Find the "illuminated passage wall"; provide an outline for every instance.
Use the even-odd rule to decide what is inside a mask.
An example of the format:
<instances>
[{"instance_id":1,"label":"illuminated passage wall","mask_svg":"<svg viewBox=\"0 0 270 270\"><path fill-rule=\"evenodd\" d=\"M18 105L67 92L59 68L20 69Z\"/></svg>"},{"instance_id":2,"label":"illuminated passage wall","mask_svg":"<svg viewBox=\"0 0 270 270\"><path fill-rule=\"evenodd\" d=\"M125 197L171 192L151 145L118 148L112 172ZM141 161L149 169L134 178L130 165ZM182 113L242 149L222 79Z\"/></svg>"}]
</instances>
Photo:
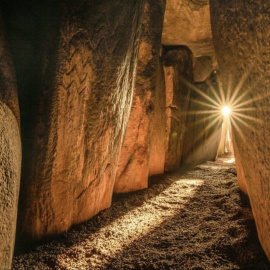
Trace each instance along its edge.
<instances>
[{"instance_id":1,"label":"illuminated passage wall","mask_svg":"<svg viewBox=\"0 0 270 270\"><path fill-rule=\"evenodd\" d=\"M246 0L234 1L210 0L213 36L213 40L219 66L222 77L224 92L229 95L232 104L234 100L232 109L235 115L232 119L232 129L234 136L237 171L239 180L240 186L249 196L261 244L270 259L270 198L270 148L269 150L270 138L269 115L270 101L269 92L270 84L269 80L270 76L269 62L270 48L270 32L269 28L270 22L269 4L264 1L256 1Z\"/></svg>"}]
</instances>

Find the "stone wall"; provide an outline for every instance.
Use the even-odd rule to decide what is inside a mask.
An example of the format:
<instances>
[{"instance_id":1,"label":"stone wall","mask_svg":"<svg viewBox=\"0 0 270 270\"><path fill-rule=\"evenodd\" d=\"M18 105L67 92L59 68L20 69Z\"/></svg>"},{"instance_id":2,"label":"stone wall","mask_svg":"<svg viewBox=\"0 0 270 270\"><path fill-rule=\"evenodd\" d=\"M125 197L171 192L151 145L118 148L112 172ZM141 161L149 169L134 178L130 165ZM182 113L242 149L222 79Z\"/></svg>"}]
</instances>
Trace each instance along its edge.
<instances>
[{"instance_id":1,"label":"stone wall","mask_svg":"<svg viewBox=\"0 0 270 270\"><path fill-rule=\"evenodd\" d=\"M12 257L14 248L18 200L20 181L21 159L21 145L19 125L19 110L15 75L13 65L8 49L8 43L6 42L4 26L1 15L1 7L0 10L0 221L0 268L4 270L11 268Z\"/></svg>"},{"instance_id":2,"label":"stone wall","mask_svg":"<svg viewBox=\"0 0 270 270\"><path fill-rule=\"evenodd\" d=\"M24 163L21 193L19 229L31 239L37 239L66 231L72 225L88 219L102 210L110 206L120 151L130 112L135 78L143 1L92 1L50 1L39 3L29 1L23 5L6 5L6 19L8 23L9 36L18 75L19 95L22 105L22 135L24 142ZM19 50L16 46L23 45Z\"/></svg>"},{"instance_id":3,"label":"stone wall","mask_svg":"<svg viewBox=\"0 0 270 270\"><path fill-rule=\"evenodd\" d=\"M270 23L270 6L268 1L241 0L237 1L210 0L211 14L211 21L213 33L213 40L219 66L222 77L223 87L227 93L229 90L229 84L233 90L231 97L236 96L236 102L233 108L235 116L232 115L232 133L234 134L235 146L238 152L236 158L243 170L243 174L246 180L247 191L249 196L257 228L260 241L269 259L270 259L270 202L269 198L270 194L270 147L270 113L269 115L270 101L269 91L270 85L270 71L269 66L270 44L270 31L269 27Z\"/></svg>"},{"instance_id":4,"label":"stone wall","mask_svg":"<svg viewBox=\"0 0 270 270\"><path fill-rule=\"evenodd\" d=\"M180 168L183 148L183 142L186 130L186 117L189 103L190 89L186 82L193 82L193 73L192 54L188 48L179 46L181 47L166 47L163 57L165 77L166 87L166 146L165 171L173 171Z\"/></svg>"},{"instance_id":5,"label":"stone wall","mask_svg":"<svg viewBox=\"0 0 270 270\"><path fill-rule=\"evenodd\" d=\"M159 103L165 103L165 99L158 100L159 97L164 97L164 95L158 95L159 92L165 92L164 81L159 82L158 79L161 62L160 58L161 44L161 38L165 5L165 0L147 0L144 4L142 31L139 48L138 67L134 92L131 111L120 158L114 190L117 193L128 192L148 187L149 164L150 152L150 143L154 135L150 130L152 121L155 121L154 116L159 121L162 129L162 121L164 118L164 110L165 104L161 107ZM154 162L150 160L150 167L156 166L155 172L163 172L164 165L152 164ZM163 132L158 132L159 139L164 140ZM165 148L156 143L155 149L161 148L161 152ZM164 154L158 157L162 161ZM165 121L163 121L163 128L165 131Z\"/></svg>"}]
</instances>

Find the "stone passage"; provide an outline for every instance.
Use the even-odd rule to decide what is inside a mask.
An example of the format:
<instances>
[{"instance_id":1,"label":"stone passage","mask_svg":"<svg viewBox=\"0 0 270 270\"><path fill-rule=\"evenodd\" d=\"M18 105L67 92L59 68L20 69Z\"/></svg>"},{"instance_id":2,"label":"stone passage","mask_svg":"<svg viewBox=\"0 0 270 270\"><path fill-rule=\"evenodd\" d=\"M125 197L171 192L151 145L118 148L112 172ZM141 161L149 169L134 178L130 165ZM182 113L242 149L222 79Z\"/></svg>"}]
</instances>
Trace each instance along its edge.
<instances>
[{"instance_id":1,"label":"stone passage","mask_svg":"<svg viewBox=\"0 0 270 270\"><path fill-rule=\"evenodd\" d=\"M251 210L246 197L240 194L237 183L235 166L229 157L215 162L207 162L184 174L179 174L156 176L151 180L149 189L136 192L132 194L117 195L111 208L100 213L91 220L74 228L56 240L47 243L37 247L28 253L15 256L13 265L14 269L26 270L33 269L48 270L59 269L64 270L79 269L83 270L90 269L247 269L269 269L270 265L260 246L257 236Z\"/></svg>"}]
</instances>

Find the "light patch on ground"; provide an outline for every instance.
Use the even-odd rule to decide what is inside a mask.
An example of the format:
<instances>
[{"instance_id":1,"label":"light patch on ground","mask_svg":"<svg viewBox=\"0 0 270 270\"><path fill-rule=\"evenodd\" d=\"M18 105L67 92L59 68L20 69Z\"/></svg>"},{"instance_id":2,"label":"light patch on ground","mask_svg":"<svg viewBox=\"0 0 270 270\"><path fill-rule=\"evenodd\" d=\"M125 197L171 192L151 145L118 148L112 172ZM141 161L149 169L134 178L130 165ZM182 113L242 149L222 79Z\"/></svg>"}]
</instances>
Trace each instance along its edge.
<instances>
[{"instance_id":1,"label":"light patch on ground","mask_svg":"<svg viewBox=\"0 0 270 270\"><path fill-rule=\"evenodd\" d=\"M92 240L91 245L95 247L94 253L92 256L92 267L96 266L100 263L105 263L117 253L121 252L126 247L139 238L143 237L156 228L160 227L160 224L171 218L182 209L187 202L196 194L196 190L205 182L199 179L180 179L176 181L167 189L159 195L143 203L143 205L132 210L107 226L103 227L96 233L91 236ZM78 262L78 258L72 258L68 257L64 258L62 254L57 257L66 270L74 270L73 265ZM87 261L83 261L79 267L87 267L88 265ZM70 249L77 249L77 244ZM86 244L90 240L86 239Z\"/></svg>"}]
</instances>

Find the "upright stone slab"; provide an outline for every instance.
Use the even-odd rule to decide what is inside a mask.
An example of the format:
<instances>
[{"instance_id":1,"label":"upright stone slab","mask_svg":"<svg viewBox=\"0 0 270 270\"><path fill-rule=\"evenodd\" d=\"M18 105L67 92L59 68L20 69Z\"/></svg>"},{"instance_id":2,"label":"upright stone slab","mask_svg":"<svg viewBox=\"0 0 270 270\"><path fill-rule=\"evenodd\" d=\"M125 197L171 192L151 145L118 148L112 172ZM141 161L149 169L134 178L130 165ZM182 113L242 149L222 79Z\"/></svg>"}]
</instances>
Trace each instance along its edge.
<instances>
[{"instance_id":1,"label":"upright stone slab","mask_svg":"<svg viewBox=\"0 0 270 270\"><path fill-rule=\"evenodd\" d=\"M159 110L157 91L165 91L164 82L159 83L157 79L160 65L161 36L162 32L163 20L165 8L165 0L145 0L144 7L142 33L140 41L139 50L138 69L135 86L131 111L120 158L114 190L117 193L128 192L148 187L150 143L154 134L150 131L151 119L153 122L153 117L154 111ZM156 115L161 125L163 119L162 115ZM163 132L156 134L163 139ZM163 126L165 131L165 120ZM164 164L161 166L163 171ZM165 102L164 99L159 102Z\"/></svg>"},{"instance_id":2,"label":"upright stone slab","mask_svg":"<svg viewBox=\"0 0 270 270\"><path fill-rule=\"evenodd\" d=\"M222 77L223 87L227 93L230 85L233 90L232 95L236 94L236 103L233 109L237 114L238 118L233 117L232 130L240 160L241 165L246 181L247 190L250 200L255 220L260 241L269 259L270 259L270 187L270 112L269 114L270 100L269 92L270 86L270 67L269 63L270 47L270 33L269 28L270 22L269 1L263 1L241 0L237 1L231 0L226 1L220 0L210 0L211 14L211 21L213 33L213 40L219 66ZM240 92L236 92L238 88Z\"/></svg>"},{"instance_id":3,"label":"upright stone slab","mask_svg":"<svg viewBox=\"0 0 270 270\"><path fill-rule=\"evenodd\" d=\"M139 38L143 1L127 0L77 1L50 1L45 3L35 4L29 8L33 9L34 19L37 24L36 29L32 29L38 38L37 42L31 39L34 51L36 45L41 54L38 59L36 76L40 76L40 81L35 86L38 93L38 105L34 114L26 113L24 121L34 122L33 132L30 136L33 143L28 145L25 156L27 168L24 170L20 222L20 230L31 239L40 239L46 236L63 232L69 229L71 225L87 220L102 210L110 206L120 150L130 111L135 78Z\"/></svg>"},{"instance_id":4,"label":"upright stone slab","mask_svg":"<svg viewBox=\"0 0 270 270\"><path fill-rule=\"evenodd\" d=\"M166 115L165 115L166 97L164 75L163 67L160 61L157 66L157 71L155 81L156 79L156 88L153 97L154 103L149 106L149 111L153 110L150 118L149 139L150 143L149 144L149 176L160 174L164 173L164 169L166 148Z\"/></svg>"},{"instance_id":5,"label":"upright stone slab","mask_svg":"<svg viewBox=\"0 0 270 270\"><path fill-rule=\"evenodd\" d=\"M192 54L186 47L175 47L166 51L163 57L164 61L164 67L166 86L166 148L165 171L173 171L180 168L183 148L183 141L186 130L186 118L188 106L189 105L190 89L186 82L193 82L193 75Z\"/></svg>"},{"instance_id":6,"label":"upright stone slab","mask_svg":"<svg viewBox=\"0 0 270 270\"><path fill-rule=\"evenodd\" d=\"M0 9L0 269L11 269L12 258L14 249L17 214L18 199L20 182L21 158L21 145L19 125L19 111L17 95L16 81L14 73L13 66L8 50L8 46L5 39L1 8Z\"/></svg>"}]
</instances>

